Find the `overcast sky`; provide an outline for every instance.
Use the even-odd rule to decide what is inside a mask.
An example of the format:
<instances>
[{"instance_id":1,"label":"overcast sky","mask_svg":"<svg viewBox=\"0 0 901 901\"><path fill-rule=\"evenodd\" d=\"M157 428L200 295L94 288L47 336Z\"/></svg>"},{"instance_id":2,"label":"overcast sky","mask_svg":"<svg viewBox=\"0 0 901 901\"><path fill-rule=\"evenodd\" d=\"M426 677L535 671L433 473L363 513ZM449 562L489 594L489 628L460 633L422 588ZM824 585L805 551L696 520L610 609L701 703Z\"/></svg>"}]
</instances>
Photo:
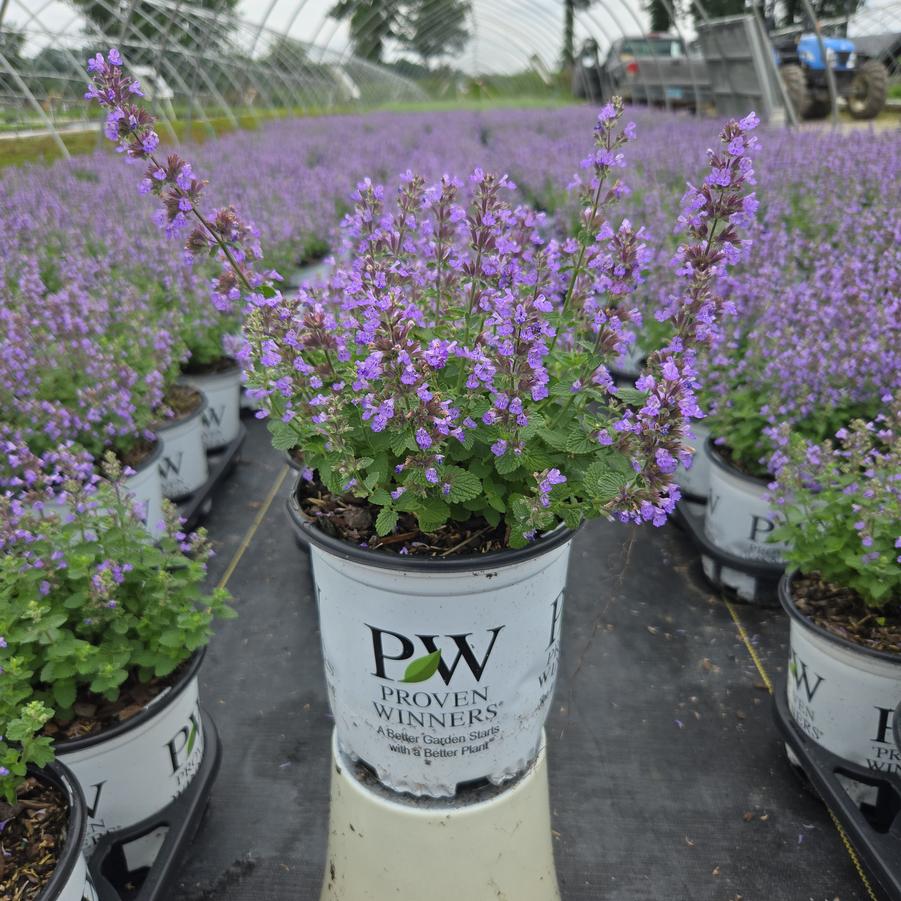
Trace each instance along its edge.
<instances>
[{"instance_id":1,"label":"overcast sky","mask_svg":"<svg viewBox=\"0 0 901 901\"><path fill-rule=\"evenodd\" d=\"M474 0L471 24L474 36L456 63L469 71L506 72L525 69L534 55L548 68L554 67L559 59L562 37L562 0ZM265 19L266 28L281 31L289 27L291 36L338 53L348 53L349 37L346 25L329 17L328 12L336 0L267 0L239 0L238 12L244 21L257 25ZM7 14L8 21L29 31L31 49L50 42L60 33L76 38L82 27L81 19L64 0L11 0ZM591 32L605 45L604 36L639 31L638 17L643 22L639 0L598 0L595 8L579 16L577 27L577 44ZM242 43L253 43L255 28L246 27L242 36ZM265 46L265 37L257 47Z\"/></svg>"},{"instance_id":2,"label":"overcast sky","mask_svg":"<svg viewBox=\"0 0 901 901\"><path fill-rule=\"evenodd\" d=\"M562 39L563 0L472 0L472 38L457 64L469 72L507 72L524 70L535 56L545 68L552 69L558 63ZM327 16L334 0L241 0L237 9L245 24L239 37L245 48L255 44L257 51L264 49L267 41L266 35L255 42L257 27L264 19L267 29L282 31L290 26L290 35L341 55L349 51L347 27ZM84 25L69 5L61 0L10 0L7 17L13 24L28 27L30 51L54 41L60 33L76 39ZM603 48L612 39L625 33L635 33L647 27L642 0L594 0L593 7L577 16L576 45L591 34ZM901 29L901 4L896 0L868 0L857 33Z\"/></svg>"}]
</instances>

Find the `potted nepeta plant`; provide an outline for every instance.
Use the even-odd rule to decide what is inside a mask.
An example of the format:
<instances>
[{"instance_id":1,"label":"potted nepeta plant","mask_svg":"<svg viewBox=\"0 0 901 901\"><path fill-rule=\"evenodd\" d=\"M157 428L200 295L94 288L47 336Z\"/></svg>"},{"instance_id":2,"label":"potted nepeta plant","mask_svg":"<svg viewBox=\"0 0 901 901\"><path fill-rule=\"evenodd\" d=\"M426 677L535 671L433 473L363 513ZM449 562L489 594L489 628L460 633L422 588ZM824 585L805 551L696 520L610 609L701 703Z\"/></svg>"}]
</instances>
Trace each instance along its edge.
<instances>
[{"instance_id":1,"label":"potted nepeta plant","mask_svg":"<svg viewBox=\"0 0 901 901\"><path fill-rule=\"evenodd\" d=\"M85 801L77 782L65 767L55 762L50 739L40 733L53 712L39 701L28 700L31 694L28 684L13 667L3 673L0 690L0 816L4 860L0 870L0 897L28 901L91 901L96 898L82 850L87 821ZM0 649L7 640L0 635Z\"/></svg>"},{"instance_id":2,"label":"potted nepeta plant","mask_svg":"<svg viewBox=\"0 0 901 901\"><path fill-rule=\"evenodd\" d=\"M16 479L37 469L21 453L40 457L64 441L77 443L99 461L107 447L112 449L129 472L127 487L141 505L148 530L155 534L162 519L162 488L158 466L162 455L162 442L151 428L156 410L162 403L167 370L176 365L183 349L168 322L150 314L137 293L111 276L100 277L96 272L78 276L65 290L50 291L36 278L23 278L20 285L4 296L5 327L0 343L0 382L5 387L0 404L0 438L7 450L0 460L0 486L16 487Z\"/></svg>"},{"instance_id":3,"label":"potted nepeta plant","mask_svg":"<svg viewBox=\"0 0 901 901\"><path fill-rule=\"evenodd\" d=\"M206 591L204 581L209 548L202 534L182 535L173 507L167 505L168 527L155 543L148 535L122 485L118 461L109 453L104 463L105 477L87 485L76 471L61 481L69 504L66 512L41 506L35 492L0 496L0 632L4 637L0 660L4 672L13 672L29 688L23 702L38 701L53 712L42 733L52 738L57 758L74 773L87 800L89 816L86 841L89 845L107 832L130 826L161 810L190 784L204 754L204 736L198 696L197 674L214 618L232 615L224 591Z\"/></svg>"},{"instance_id":4,"label":"potted nepeta plant","mask_svg":"<svg viewBox=\"0 0 901 901\"><path fill-rule=\"evenodd\" d=\"M739 253L744 187L750 176L755 116L726 124L706 182L686 194L684 225L690 238L675 255L683 290L671 300L672 338L648 355L646 370L633 388L616 388L606 364L626 352L625 327L636 315L628 298L639 282L646 254L642 230L609 221L611 206L626 189L616 176L635 126L623 126L619 99L601 109L590 154L583 215L577 235L561 243L544 239L539 214L505 201L513 186L506 177L474 171L467 186L449 176L433 187L408 172L393 204L368 179L360 183L345 229L350 250L326 284L286 297L251 265L256 249L245 250L233 210L227 226L196 208L201 185L178 178L187 164L170 155L166 169L158 168L152 118L133 101L138 88L113 54L93 60L89 95L108 109L108 130L129 156L147 159L172 226L192 224L188 250L217 252L225 265L216 294L239 290L246 302L244 365L248 381L269 415L275 447L301 450L306 468L290 501L291 515L311 545L328 685L340 748L371 765L386 786L420 795L451 796L460 784L483 778L499 783L523 771L536 757L556 678L568 556L575 529L592 516L662 525L679 497L671 479L683 450L686 419L698 412L692 390L692 354L712 335L718 302L709 288L718 271Z\"/></svg>"},{"instance_id":5,"label":"potted nepeta plant","mask_svg":"<svg viewBox=\"0 0 901 901\"><path fill-rule=\"evenodd\" d=\"M779 469L782 451L780 426L787 423L793 432L818 444L857 418L872 419L881 408L881 396L896 389L897 311L891 302L891 278L865 291L861 286L858 267L837 267L828 253L807 263L803 277L783 290L744 300L740 316L730 320L714 350L700 358L700 374L711 433L706 452L711 462L710 490L704 529L710 542L730 555L766 565L776 573L784 562L788 545L774 536L773 514L766 496L767 484ZM891 235L884 246L890 260ZM823 296L838 298L824 305Z\"/></svg>"},{"instance_id":6,"label":"potted nepeta plant","mask_svg":"<svg viewBox=\"0 0 901 901\"><path fill-rule=\"evenodd\" d=\"M788 444L771 496L777 515L778 535L786 544L789 568L780 585L780 599L790 618L790 652L787 697L791 716L804 734L839 757L879 772L900 772L894 728L901 713L901 485L901 406L885 397L891 408L871 422L856 420L836 434L836 440L817 445L795 436Z\"/></svg>"}]
</instances>

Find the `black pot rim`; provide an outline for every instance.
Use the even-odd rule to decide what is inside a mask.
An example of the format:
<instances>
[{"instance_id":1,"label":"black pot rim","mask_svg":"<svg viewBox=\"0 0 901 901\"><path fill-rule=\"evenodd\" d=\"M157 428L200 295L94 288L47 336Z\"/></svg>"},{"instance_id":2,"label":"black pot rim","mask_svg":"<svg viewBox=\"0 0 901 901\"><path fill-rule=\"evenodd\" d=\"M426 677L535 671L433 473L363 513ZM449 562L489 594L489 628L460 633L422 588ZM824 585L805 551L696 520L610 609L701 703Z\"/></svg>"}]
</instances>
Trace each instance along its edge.
<instances>
[{"instance_id":1,"label":"black pot rim","mask_svg":"<svg viewBox=\"0 0 901 901\"><path fill-rule=\"evenodd\" d=\"M374 550L363 548L325 534L305 517L297 500L297 482L292 490L286 504L291 521L298 533L320 549L334 556L376 568L396 571L440 573L471 572L504 567L523 562L555 549L570 541L578 530L561 527L522 548L486 553L444 558L392 555Z\"/></svg>"},{"instance_id":2,"label":"black pot rim","mask_svg":"<svg viewBox=\"0 0 901 901\"><path fill-rule=\"evenodd\" d=\"M839 636L812 621L798 610L791 595L791 583L794 578L802 573L797 568L790 571L786 571L779 582L778 589L779 600L790 618L805 628L830 642L846 649L871 658L886 661L895 665L901 667L901 654L895 654L866 647Z\"/></svg>"},{"instance_id":3,"label":"black pot rim","mask_svg":"<svg viewBox=\"0 0 901 901\"><path fill-rule=\"evenodd\" d=\"M55 761L41 769L29 769L29 773L41 781L49 783L66 795L69 803L69 812L65 841L52 876L38 897L38 901L53 901L61 892L76 866L81 855L87 826L87 816L85 800L80 786L74 775L60 762Z\"/></svg>"},{"instance_id":4,"label":"black pot rim","mask_svg":"<svg viewBox=\"0 0 901 901\"><path fill-rule=\"evenodd\" d=\"M154 425L153 430L161 439L164 432L201 417L208 406L208 400L206 394L200 389L194 387L194 389L201 397L201 403L190 413L181 417L162 424L158 424Z\"/></svg>"},{"instance_id":5,"label":"black pot rim","mask_svg":"<svg viewBox=\"0 0 901 901\"><path fill-rule=\"evenodd\" d=\"M734 477L759 487L767 487L773 478L768 479L760 477L752 476L740 470L728 461L720 454L714 441L714 435L711 433L704 442L704 449L708 457L713 464Z\"/></svg>"},{"instance_id":6,"label":"black pot rim","mask_svg":"<svg viewBox=\"0 0 901 901\"><path fill-rule=\"evenodd\" d=\"M55 742L55 751L58 756L72 753L98 745L128 732L140 726L169 706L179 697L197 674L205 655L205 646L194 652L189 659L191 664L169 691L156 697L137 714L129 719L101 732L78 738Z\"/></svg>"},{"instance_id":7,"label":"black pot rim","mask_svg":"<svg viewBox=\"0 0 901 901\"><path fill-rule=\"evenodd\" d=\"M292 455L290 451L284 451L283 453L285 461L290 468L296 472L299 472L304 468Z\"/></svg>"}]
</instances>

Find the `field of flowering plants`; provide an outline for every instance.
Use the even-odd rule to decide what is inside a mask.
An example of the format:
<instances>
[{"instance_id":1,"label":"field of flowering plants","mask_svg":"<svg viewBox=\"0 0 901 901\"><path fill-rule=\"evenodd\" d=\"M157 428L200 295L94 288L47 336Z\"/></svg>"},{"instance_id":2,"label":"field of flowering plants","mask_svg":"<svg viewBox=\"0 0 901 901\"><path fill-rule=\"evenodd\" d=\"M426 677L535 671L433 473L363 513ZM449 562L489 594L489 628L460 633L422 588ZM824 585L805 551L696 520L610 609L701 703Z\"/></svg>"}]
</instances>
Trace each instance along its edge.
<instances>
[{"instance_id":1,"label":"field of flowering plants","mask_svg":"<svg viewBox=\"0 0 901 901\"><path fill-rule=\"evenodd\" d=\"M463 785L503 784L537 762L548 732L553 841L544 849L566 900L649 898L900 898L901 875L875 837L901 799L901 208L901 139L896 131L783 130L639 109L572 107L363 114L279 121L165 155L148 121L102 93L108 135L130 151L0 170L0 834L20 865L0 870L0 898L68 901L51 880L66 855L30 841L42 804L59 816L87 801L85 853L101 901L121 901L104 854L164 813L188 823L161 852L183 860L156 889L152 860L139 901L313 897L325 870L327 901L357 901L334 874L361 865L346 847L334 772L327 848L329 742L393 793L467 802ZM520 703L535 732L511 763L484 764L503 745L506 709ZM135 742L114 761L86 751L145 728L164 752L164 774ZM84 796L56 806L41 775L53 759L73 770ZM835 760L862 777L847 811L826 772ZM482 681L492 654L523 682L499 702L501 675ZM845 674L827 651L861 648L867 662ZM507 572L553 557L526 590ZM435 624L417 617L442 590L453 595ZM552 600L550 621L531 622L534 593ZM118 85L114 50L90 70ZM352 713L354 691L375 677L379 691ZM439 589L491 567L481 588ZM829 809L785 766L785 747ZM379 717L371 746L360 739L370 708ZM189 841L211 794L212 810L190 851ZM147 472L159 476L155 497L138 487ZM196 449L181 433L196 418ZM556 901L536 890L516 901ZM402 865L380 846L389 873Z\"/></svg>"},{"instance_id":2,"label":"field of flowering plants","mask_svg":"<svg viewBox=\"0 0 901 901\"><path fill-rule=\"evenodd\" d=\"M7 170L0 175L4 253L0 263L4 296L3 427L27 428L29 445L40 450L62 437L82 441L94 454L115 435L132 435L143 429L190 348L196 354L236 325L215 323L208 299L209 271L184 266L180 247L155 226L134 186L136 173L98 154L51 166ZM852 414L874 415L882 395L896 387L901 365L897 335L900 220L896 209L900 145L895 133L830 135L776 131L766 134L758 168L758 210L750 254L723 282L722 290L740 311L729 325L729 340L743 349L707 363L719 375L705 388L712 396L732 390L737 417L753 407L773 429L783 422L802 425L811 438L826 438ZM214 178L208 192L213 203L232 203L256 223L267 263L289 277L297 266L338 246L338 223L350 208L351 187L365 175L391 188L407 168L434 180L445 172L466 173L476 165L511 176L521 199L549 213L549 232L576 219L577 196L569 190L594 115L589 108L543 110L349 116L270 124L262 134L239 133L190 152L195 171ZM645 228L654 260L636 301L649 331L675 282L670 261L680 236L674 231L686 180L700 175L713 131L707 122L638 113L639 140L630 146L623 215ZM758 467L775 443L758 432L741 449L750 467Z\"/></svg>"}]
</instances>

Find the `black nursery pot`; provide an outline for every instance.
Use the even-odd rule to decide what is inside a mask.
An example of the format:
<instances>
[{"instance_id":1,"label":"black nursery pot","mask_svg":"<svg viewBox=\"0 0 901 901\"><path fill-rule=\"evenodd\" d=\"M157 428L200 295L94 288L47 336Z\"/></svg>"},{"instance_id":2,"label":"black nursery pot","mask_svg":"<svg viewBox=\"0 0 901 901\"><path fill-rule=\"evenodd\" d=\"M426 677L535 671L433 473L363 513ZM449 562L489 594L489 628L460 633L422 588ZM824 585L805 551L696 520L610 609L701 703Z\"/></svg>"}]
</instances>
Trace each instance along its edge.
<instances>
[{"instance_id":1,"label":"black nursery pot","mask_svg":"<svg viewBox=\"0 0 901 901\"><path fill-rule=\"evenodd\" d=\"M52 785L64 795L68 803L68 817L65 839L53 876L38 897L38 901L79 901L96 898L82 850L87 828L87 814L84 796L74 775L63 765L57 761L42 769L29 769L29 774L45 784Z\"/></svg>"}]
</instances>

